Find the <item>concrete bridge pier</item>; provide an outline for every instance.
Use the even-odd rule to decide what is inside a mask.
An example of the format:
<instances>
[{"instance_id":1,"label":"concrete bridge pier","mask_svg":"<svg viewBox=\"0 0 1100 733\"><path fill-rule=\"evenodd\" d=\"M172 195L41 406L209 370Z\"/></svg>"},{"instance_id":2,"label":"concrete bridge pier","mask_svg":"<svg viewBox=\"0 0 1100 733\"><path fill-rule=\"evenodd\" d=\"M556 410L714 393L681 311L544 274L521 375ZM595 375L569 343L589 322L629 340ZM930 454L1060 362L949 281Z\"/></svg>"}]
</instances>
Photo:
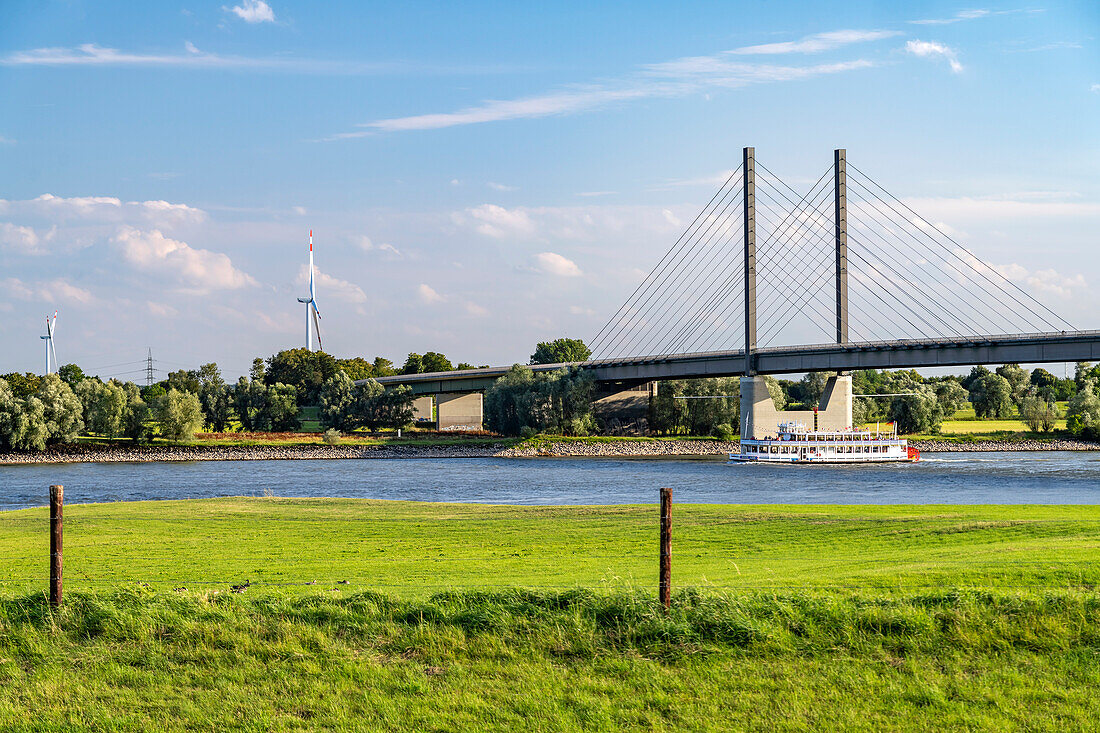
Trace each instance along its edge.
<instances>
[{"instance_id":1,"label":"concrete bridge pier","mask_svg":"<svg viewBox=\"0 0 1100 733\"><path fill-rule=\"evenodd\" d=\"M741 377L740 385L741 437L759 439L775 435L781 422L800 422L812 429L814 425L814 414L812 410L780 411L776 409L763 376ZM818 429L827 430L848 429L852 427L852 378L849 374L829 378L819 404L817 419Z\"/></svg>"}]
</instances>

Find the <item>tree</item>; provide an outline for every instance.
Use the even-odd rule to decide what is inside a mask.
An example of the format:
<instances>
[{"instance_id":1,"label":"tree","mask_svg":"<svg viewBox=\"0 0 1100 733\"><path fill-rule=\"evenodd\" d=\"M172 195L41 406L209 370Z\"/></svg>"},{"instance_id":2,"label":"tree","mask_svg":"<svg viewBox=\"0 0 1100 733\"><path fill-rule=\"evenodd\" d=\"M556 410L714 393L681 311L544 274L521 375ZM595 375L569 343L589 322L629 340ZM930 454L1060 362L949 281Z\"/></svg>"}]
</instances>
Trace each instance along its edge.
<instances>
[{"instance_id":1,"label":"tree","mask_svg":"<svg viewBox=\"0 0 1100 733\"><path fill-rule=\"evenodd\" d=\"M313 351L303 348L282 351L268 359L265 372L263 376L263 382L268 385L282 384L294 386L297 391L298 400L303 404L317 404L321 385L337 372L336 359L325 352Z\"/></svg>"},{"instance_id":2,"label":"tree","mask_svg":"<svg viewBox=\"0 0 1100 733\"><path fill-rule=\"evenodd\" d=\"M899 433L910 434L916 433L925 434L939 434L944 413L935 391L928 385L909 382L907 391L913 393L894 398L890 407L890 418L896 425Z\"/></svg>"},{"instance_id":3,"label":"tree","mask_svg":"<svg viewBox=\"0 0 1100 733\"><path fill-rule=\"evenodd\" d=\"M356 399L355 391L357 386L346 372L342 370L323 384L320 394L320 405L319 416L322 427L334 428L346 433L354 431L359 425L353 409Z\"/></svg>"},{"instance_id":4,"label":"tree","mask_svg":"<svg viewBox=\"0 0 1100 733\"><path fill-rule=\"evenodd\" d=\"M181 370L169 373L166 383L166 389L175 389L179 391L185 391L197 395L200 393L201 385L196 370Z\"/></svg>"},{"instance_id":5,"label":"tree","mask_svg":"<svg viewBox=\"0 0 1100 733\"><path fill-rule=\"evenodd\" d=\"M36 393L39 387L42 378L30 372L23 373L25 374L11 373L0 376L0 378L6 381L16 398L21 399L28 397Z\"/></svg>"},{"instance_id":6,"label":"tree","mask_svg":"<svg viewBox=\"0 0 1100 733\"><path fill-rule=\"evenodd\" d=\"M352 411L356 424L372 430L383 428L397 429L408 425L413 419L413 410L412 406L415 396L407 384L388 390L376 381L371 379L355 385Z\"/></svg>"},{"instance_id":7,"label":"tree","mask_svg":"<svg viewBox=\"0 0 1100 733\"><path fill-rule=\"evenodd\" d=\"M263 359L258 357L253 360L250 370L249 376L252 380L263 381L265 376L266 369L265 364Z\"/></svg>"},{"instance_id":8,"label":"tree","mask_svg":"<svg viewBox=\"0 0 1100 733\"><path fill-rule=\"evenodd\" d=\"M485 422L490 429L503 434L518 435L526 430L551 431L568 434L586 434L596 427L591 411L591 397L594 385L590 374L574 368L565 368L549 372L533 372L529 367L514 365L510 371L495 382L485 394L484 405Z\"/></svg>"},{"instance_id":9,"label":"tree","mask_svg":"<svg viewBox=\"0 0 1100 733\"><path fill-rule=\"evenodd\" d=\"M776 410L782 411L787 407L787 398L778 380L770 375L765 375L764 378L766 386L772 399Z\"/></svg>"},{"instance_id":10,"label":"tree","mask_svg":"<svg viewBox=\"0 0 1100 733\"><path fill-rule=\"evenodd\" d=\"M809 372L800 380L801 392L801 402L809 409L819 406L821 398L831 377L835 376L835 372Z\"/></svg>"},{"instance_id":11,"label":"tree","mask_svg":"<svg viewBox=\"0 0 1100 733\"><path fill-rule=\"evenodd\" d=\"M446 372L454 371L454 367L449 359L442 353L429 351L424 354L422 358L422 373Z\"/></svg>"},{"instance_id":12,"label":"tree","mask_svg":"<svg viewBox=\"0 0 1100 733\"><path fill-rule=\"evenodd\" d=\"M419 354L413 353L409 353L401 371L402 374L417 374L424 373L423 357Z\"/></svg>"},{"instance_id":13,"label":"tree","mask_svg":"<svg viewBox=\"0 0 1100 733\"><path fill-rule=\"evenodd\" d=\"M970 397L974 405L976 416L980 418L1003 418L1011 415L1012 397L1011 386L1008 380L1000 375L991 373L980 378L971 388Z\"/></svg>"},{"instance_id":14,"label":"tree","mask_svg":"<svg viewBox=\"0 0 1100 733\"><path fill-rule=\"evenodd\" d=\"M150 412L148 404L142 399L140 389L132 382L127 382L123 387L126 398L126 408L122 425L123 434L135 443L139 443L145 435L145 422Z\"/></svg>"},{"instance_id":15,"label":"tree","mask_svg":"<svg viewBox=\"0 0 1100 733\"><path fill-rule=\"evenodd\" d=\"M1013 362L997 368L996 373L1006 379L1009 383L1013 401L1018 405L1025 395L1029 384L1029 372Z\"/></svg>"},{"instance_id":16,"label":"tree","mask_svg":"<svg viewBox=\"0 0 1100 733\"><path fill-rule=\"evenodd\" d=\"M215 432L224 432L229 421L230 406L231 400L230 389L222 377L219 369L215 363L209 363L201 366L195 373L199 383L199 396L202 409L208 423Z\"/></svg>"},{"instance_id":17,"label":"tree","mask_svg":"<svg viewBox=\"0 0 1100 733\"><path fill-rule=\"evenodd\" d=\"M372 363L373 369L373 377L393 376L397 373L392 361L389 360L382 357L376 357Z\"/></svg>"},{"instance_id":18,"label":"tree","mask_svg":"<svg viewBox=\"0 0 1100 733\"><path fill-rule=\"evenodd\" d=\"M362 357L356 357L348 359L336 359L337 370L345 372L351 380L358 380L370 378L374 375L374 368L372 364Z\"/></svg>"},{"instance_id":19,"label":"tree","mask_svg":"<svg viewBox=\"0 0 1100 733\"><path fill-rule=\"evenodd\" d=\"M1097 395L1097 380L1088 376L1079 390L1069 401L1067 412L1067 429L1074 435L1081 438L1092 440L1100 440L1100 399Z\"/></svg>"},{"instance_id":20,"label":"tree","mask_svg":"<svg viewBox=\"0 0 1100 733\"><path fill-rule=\"evenodd\" d=\"M60 367L57 372L59 377L68 384L71 388L75 389L76 385L83 381L87 377L79 366L75 364L67 364Z\"/></svg>"},{"instance_id":21,"label":"tree","mask_svg":"<svg viewBox=\"0 0 1100 733\"><path fill-rule=\"evenodd\" d=\"M166 396L157 404L156 417L161 426L161 432L163 436L171 440L193 440L195 433L202 429L204 420L198 395L172 388L168 390Z\"/></svg>"},{"instance_id":22,"label":"tree","mask_svg":"<svg viewBox=\"0 0 1100 733\"><path fill-rule=\"evenodd\" d=\"M270 430L281 432L293 431L300 428L300 422L298 418L297 390L294 386L278 383L267 387L263 418Z\"/></svg>"},{"instance_id":23,"label":"tree","mask_svg":"<svg viewBox=\"0 0 1100 733\"><path fill-rule=\"evenodd\" d=\"M48 443L72 442L84 427L82 416L83 410L81 402L68 385L57 374L49 374L42 378L39 388L35 395L42 405Z\"/></svg>"},{"instance_id":24,"label":"tree","mask_svg":"<svg viewBox=\"0 0 1100 733\"><path fill-rule=\"evenodd\" d=\"M559 338L553 341L537 343L534 354L530 357L530 365L567 363L585 361L591 357L591 351L581 339Z\"/></svg>"},{"instance_id":25,"label":"tree","mask_svg":"<svg viewBox=\"0 0 1100 733\"><path fill-rule=\"evenodd\" d=\"M83 383L81 393L86 401L84 420L89 431L113 439L121 432L125 416L127 400L125 392L121 384L114 380L104 383L94 380L86 380L87 388Z\"/></svg>"},{"instance_id":26,"label":"tree","mask_svg":"<svg viewBox=\"0 0 1100 733\"><path fill-rule=\"evenodd\" d=\"M961 381L962 387L973 394L977 384L985 377L993 373L989 369L982 365L978 365L973 367L968 376L964 377Z\"/></svg>"},{"instance_id":27,"label":"tree","mask_svg":"<svg viewBox=\"0 0 1100 733\"><path fill-rule=\"evenodd\" d=\"M935 391L937 399L945 416L950 416L967 405L969 398L969 393L953 377L940 382L935 385Z\"/></svg>"},{"instance_id":28,"label":"tree","mask_svg":"<svg viewBox=\"0 0 1100 733\"><path fill-rule=\"evenodd\" d=\"M5 379L0 378L0 447L6 450L43 450L48 436L45 423L44 409L41 401L32 396L24 398L18 397Z\"/></svg>"},{"instance_id":29,"label":"tree","mask_svg":"<svg viewBox=\"0 0 1100 733\"><path fill-rule=\"evenodd\" d=\"M262 381L241 376L238 381L232 393L233 404L243 431L259 430L264 420L264 411L266 404L267 389Z\"/></svg>"},{"instance_id":30,"label":"tree","mask_svg":"<svg viewBox=\"0 0 1100 733\"><path fill-rule=\"evenodd\" d=\"M1037 432L1041 431L1046 432L1053 430L1056 420L1060 417L1054 402L1044 397L1039 393L1037 388L1033 387L1022 399L1020 405L1020 415L1031 430Z\"/></svg>"},{"instance_id":31,"label":"tree","mask_svg":"<svg viewBox=\"0 0 1100 733\"><path fill-rule=\"evenodd\" d=\"M712 378L707 379L663 381L658 384L657 393L650 403L649 422L652 431L667 434L711 435L719 433L719 426L726 425L732 428L740 424L739 380L735 378ZM703 399L682 399L685 397L706 397Z\"/></svg>"}]
</instances>

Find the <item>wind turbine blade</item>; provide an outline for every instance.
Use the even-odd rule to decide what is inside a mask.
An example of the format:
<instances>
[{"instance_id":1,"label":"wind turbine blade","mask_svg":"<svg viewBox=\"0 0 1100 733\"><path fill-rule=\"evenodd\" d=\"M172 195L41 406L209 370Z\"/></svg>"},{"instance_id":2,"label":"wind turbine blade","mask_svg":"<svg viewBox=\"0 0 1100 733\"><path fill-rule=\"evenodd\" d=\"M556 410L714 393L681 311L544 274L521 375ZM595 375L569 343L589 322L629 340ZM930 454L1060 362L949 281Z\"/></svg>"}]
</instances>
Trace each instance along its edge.
<instances>
[{"instance_id":1,"label":"wind turbine blade","mask_svg":"<svg viewBox=\"0 0 1100 733\"><path fill-rule=\"evenodd\" d=\"M314 303L312 310L314 324L319 351L323 351L323 345L321 339L321 334L319 324L319 313Z\"/></svg>"},{"instance_id":2,"label":"wind turbine blade","mask_svg":"<svg viewBox=\"0 0 1100 733\"><path fill-rule=\"evenodd\" d=\"M313 245L312 230L310 230L309 253L309 291L311 300L315 296L314 277Z\"/></svg>"},{"instance_id":3,"label":"wind turbine blade","mask_svg":"<svg viewBox=\"0 0 1100 733\"><path fill-rule=\"evenodd\" d=\"M53 360L53 366L55 371L58 369L59 365L56 353L55 343L52 337L49 342Z\"/></svg>"}]
</instances>

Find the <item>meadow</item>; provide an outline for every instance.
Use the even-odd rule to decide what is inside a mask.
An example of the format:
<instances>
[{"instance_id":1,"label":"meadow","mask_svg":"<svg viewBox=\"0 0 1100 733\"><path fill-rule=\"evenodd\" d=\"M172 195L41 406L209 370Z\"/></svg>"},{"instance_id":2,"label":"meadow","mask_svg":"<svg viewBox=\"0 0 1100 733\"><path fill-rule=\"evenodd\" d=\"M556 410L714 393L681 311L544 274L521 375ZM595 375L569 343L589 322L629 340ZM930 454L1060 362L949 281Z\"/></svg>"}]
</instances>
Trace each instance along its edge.
<instances>
[{"instance_id":1,"label":"meadow","mask_svg":"<svg viewBox=\"0 0 1100 733\"><path fill-rule=\"evenodd\" d=\"M44 600L48 516L43 508L0 513L0 726L7 730L109 729L166 730L348 728L374 730L868 729L1096 729L1100 716L1093 702L1100 667L1100 506L675 506L673 512L673 606L667 615L656 602L656 506L528 507L267 498L66 506L64 606L52 612Z\"/></svg>"}]
</instances>

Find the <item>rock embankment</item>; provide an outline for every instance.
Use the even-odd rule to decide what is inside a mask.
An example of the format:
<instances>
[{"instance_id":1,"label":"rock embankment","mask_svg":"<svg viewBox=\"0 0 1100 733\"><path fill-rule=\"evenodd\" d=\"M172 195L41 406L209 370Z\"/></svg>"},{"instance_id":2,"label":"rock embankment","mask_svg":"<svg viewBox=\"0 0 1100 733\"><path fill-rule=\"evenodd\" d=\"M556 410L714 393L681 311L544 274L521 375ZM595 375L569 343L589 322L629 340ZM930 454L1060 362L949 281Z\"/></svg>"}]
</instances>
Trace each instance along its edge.
<instances>
[{"instance_id":1,"label":"rock embankment","mask_svg":"<svg viewBox=\"0 0 1100 733\"><path fill-rule=\"evenodd\" d=\"M982 440L964 443L938 440L918 440L910 441L909 445L923 452L991 452L1014 451L1026 452L1031 451L1100 451L1100 444L1086 441L1060 439L1047 441L1031 440L1010 441Z\"/></svg>"},{"instance_id":2,"label":"rock embankment","mask_svg":"<svg viewBox=\"0 0 1100 733\"><path fill-rule=\"evenodd\" d=\"M471 445L349 445L225 446L207 445L185 446L119 446L111 447L80 445L55 446L43 452L23 453L0 453L0 464L100 462L295 460L384 458L557 457L640 457L725 455L739 450L738 443L713 440L620 440L597 442L563 440L539 442L512 447L503 443ZM1100 450L1100 444L1071 440L1033 441L979 441L964 443L936 440L912 441L912 446L924 452L1077 451Z\"/></svg>"}]
</instances>

